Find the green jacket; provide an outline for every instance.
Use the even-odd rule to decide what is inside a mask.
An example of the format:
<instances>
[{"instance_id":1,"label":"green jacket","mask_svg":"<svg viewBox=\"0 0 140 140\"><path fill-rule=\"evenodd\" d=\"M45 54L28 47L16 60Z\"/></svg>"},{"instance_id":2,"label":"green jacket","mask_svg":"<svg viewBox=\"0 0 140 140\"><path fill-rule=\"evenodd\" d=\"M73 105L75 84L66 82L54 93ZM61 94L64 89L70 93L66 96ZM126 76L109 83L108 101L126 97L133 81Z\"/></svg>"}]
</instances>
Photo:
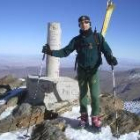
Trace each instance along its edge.
<instances>
[{"instance_id":1,"label":"green jacket","mask_svg":"<svg viewBox=\"0 0 140 140\"><path fill-rule=\"evenodd\" d=\"M97 63L100 63L99 60L101 57L99 51L99 47L97 45L93 36L93 32L90 28L88 31L84 32L81 29L80 31L80 35L77 36L73 38L67 46L59 50L53 50L52 52L52 56L59 57L65 57L67 56L75 50L77 51L77 61L78 65L84 68L88 67L93 68L100 65L100 64L98 65ZM108 60L109 56L111 56L112 52L109 46L102 35L99 33L97 33L99 37L100 43L101 44L100 51L103 53L107 60Z\"/></svg>"}]
</instances>

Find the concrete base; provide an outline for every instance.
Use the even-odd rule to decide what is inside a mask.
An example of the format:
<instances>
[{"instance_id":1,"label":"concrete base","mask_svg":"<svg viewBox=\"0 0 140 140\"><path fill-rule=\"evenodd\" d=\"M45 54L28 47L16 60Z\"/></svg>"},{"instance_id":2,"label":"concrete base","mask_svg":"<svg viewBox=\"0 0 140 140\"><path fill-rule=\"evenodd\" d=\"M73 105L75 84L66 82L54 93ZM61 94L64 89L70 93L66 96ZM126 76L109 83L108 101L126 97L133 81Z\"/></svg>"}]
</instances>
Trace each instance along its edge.
<instances>
[{"instance_id":1,"label":"concrete base","mask_svg":"<svg viewBox=\"0 0 140 140\"><path fill-rule=\"evenodd\" d=\"M49 104L55 103L58 102L67 101L71 102L79 98L79 91L78 82L75 80L68 77L60 77L56 79L47 77L42 77L39 79L38 80L38 76L30 76L32 75L28 76L27 81L28 98L28 102L32 103L33 104L39 104L44 102L47 108L48 106L49 108Z\"/></svg>"}]
</instances>

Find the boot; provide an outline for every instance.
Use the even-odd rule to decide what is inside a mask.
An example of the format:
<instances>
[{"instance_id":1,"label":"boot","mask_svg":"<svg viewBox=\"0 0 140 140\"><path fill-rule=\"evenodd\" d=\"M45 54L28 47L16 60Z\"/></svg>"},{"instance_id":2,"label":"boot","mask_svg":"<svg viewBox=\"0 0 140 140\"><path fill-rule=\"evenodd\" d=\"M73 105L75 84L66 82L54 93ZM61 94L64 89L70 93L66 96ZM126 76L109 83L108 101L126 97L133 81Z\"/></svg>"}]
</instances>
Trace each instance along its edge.
<instances>
[{"instance_id":1,"label":"boot","mask_svg":"<svg viewBox=\"0 0 140 140\"><path fill-rule=\"evenodd\" d=\"M88 126L89 126L88 115L87 113L81 113L81 116L78 118L82 119L80 121L80 125L79 123L80 127L84 128Z\"/></svg>"},{"instance_id":2,"label":"boot","mask_svg":"<svg viewBox=\"0 0 140 140\"><path fill-rule=\"evenodd\" d=\"M92 126L95 132L101 132L101 125L102 127L101 117L99 116L92 116L91 120L92 124Z\"/></svg>"}]
</instances>

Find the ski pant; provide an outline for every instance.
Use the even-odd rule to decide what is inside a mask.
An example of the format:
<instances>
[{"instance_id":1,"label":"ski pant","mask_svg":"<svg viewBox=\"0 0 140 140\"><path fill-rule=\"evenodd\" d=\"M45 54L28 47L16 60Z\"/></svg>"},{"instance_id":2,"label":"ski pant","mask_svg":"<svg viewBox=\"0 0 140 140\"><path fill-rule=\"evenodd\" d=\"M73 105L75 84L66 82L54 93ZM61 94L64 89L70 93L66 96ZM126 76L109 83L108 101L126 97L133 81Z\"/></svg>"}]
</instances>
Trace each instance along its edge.
<instances>
[{"instance_id":1,"label":"ski pant","mask_svg":"<svg viewBox=\"0 0 140 140\"><path fill-rule=\"evenodd\" d=\"M79 66L77 72L78 77L78 81L80 93L79 101L80 103L80 113L87 113L88 109L87 111L88 98L87 94L88 90L88 86L89 86L91 99L91 106L92 110L91 111L91 115L94 116L99 115L100 105L100 98L99 100L100 88L99 81L98 70L93 68L91 69L92 68L87 68L85 69Z\"/></svg>"}]
</instances>

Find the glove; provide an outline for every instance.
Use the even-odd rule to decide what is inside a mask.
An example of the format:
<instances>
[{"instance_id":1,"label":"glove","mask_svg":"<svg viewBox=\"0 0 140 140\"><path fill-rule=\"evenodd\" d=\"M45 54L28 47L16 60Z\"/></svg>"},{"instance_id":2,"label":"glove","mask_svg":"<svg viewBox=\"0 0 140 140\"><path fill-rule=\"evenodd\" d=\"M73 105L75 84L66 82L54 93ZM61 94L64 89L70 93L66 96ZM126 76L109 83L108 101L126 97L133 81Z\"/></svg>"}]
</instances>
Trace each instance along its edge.
<instances>
[{"instance_id":1,"label":"glove","mask_svg":"<svg viewBox=\"0 0 140 140\"><path fill-rule=\"evenodd\" d=\"M107 61L109 65L113 65L114 66L118 64L116 57L115 57L111 55L110 57L109 55L109 59L108 57Z\"/></svg>"},{"instance_id":2,"label":"glove","mask_svg":"<svg viewBox=\"0 0 140 140\"><path fill-rule=\"evenodd\" d=\"M43 47L42 52L43 53L50 55L52 55L52 50L51 50L49 45L47 44L46 43Z\"/></svg>"}]
</instances>

